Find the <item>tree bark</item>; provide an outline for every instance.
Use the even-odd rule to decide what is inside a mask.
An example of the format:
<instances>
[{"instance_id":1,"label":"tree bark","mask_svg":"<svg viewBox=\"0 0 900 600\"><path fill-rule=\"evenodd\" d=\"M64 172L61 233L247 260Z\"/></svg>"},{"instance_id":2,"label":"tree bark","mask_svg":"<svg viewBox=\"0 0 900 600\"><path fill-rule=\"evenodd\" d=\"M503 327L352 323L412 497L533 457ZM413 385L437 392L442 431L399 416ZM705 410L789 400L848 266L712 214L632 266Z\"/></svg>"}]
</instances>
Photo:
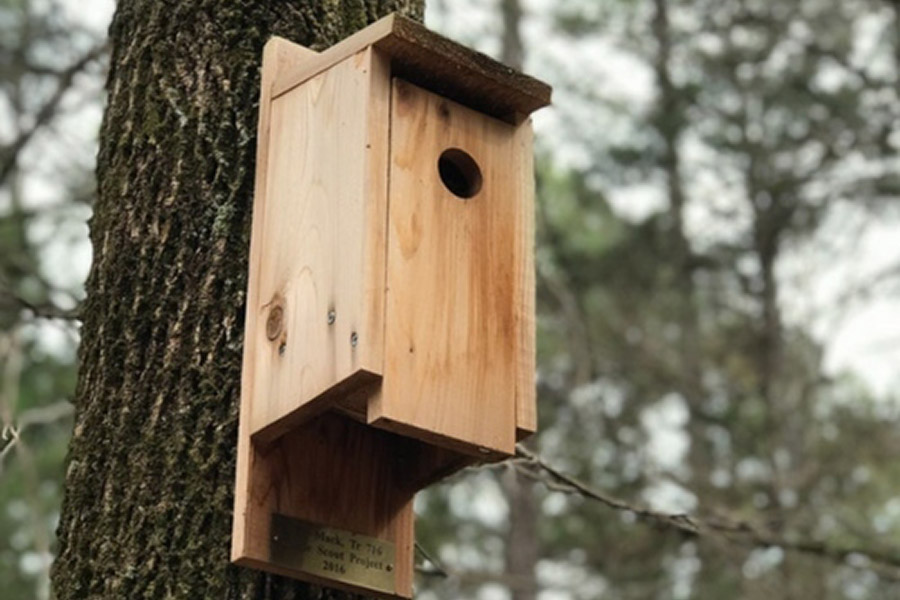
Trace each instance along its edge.
<instances>
[{"instance_id":1,"label":"tree bark","mask_svg":"<svg viewBox=\"0 0 900 600\"><path fill-rule=\"evenodd\" d=\"M534 493L534 482L513 468L504 473L503 484L509 505L509 530L506 542L506 572L516 581L524 582L521 586L511 588L511 600L534 600L537 596L538 589L535 570L539 557L537 533L538 509Z\"/></svg>"},{"instance_id":2,"label":"tree bark","mask_svg":"<svg viewBox=\"0 0 900 600\"><path fill-rule=\"evenodd\" d=\"M59 554L53 570L53 587L57 598L332 598L345 597L229 565L229 552L243 324L255 150L259 70L262 46L274 34L320 50L393 10L421 19L424 0L298 0L270 3L229 0L121 0L111 25L112 58L107 86L109 101L100 135L98 163L99 190L90 229L95 258L87 284L73 434L66 473L66 491L59 529Z\"/></svg>"},{"instance_id":3,"label":"tree bark","mask_svg":"<svg viewBox=\"0 0 900 600\"><path fill-rule=\"evenodd\" d=\"M518 70L522 70L524 59L524 47L521 35L521 21L524 14L519 0L501 0L501 13L503 24L503 29L500 60L507 65Z\"/></svg>"}]
</instances>

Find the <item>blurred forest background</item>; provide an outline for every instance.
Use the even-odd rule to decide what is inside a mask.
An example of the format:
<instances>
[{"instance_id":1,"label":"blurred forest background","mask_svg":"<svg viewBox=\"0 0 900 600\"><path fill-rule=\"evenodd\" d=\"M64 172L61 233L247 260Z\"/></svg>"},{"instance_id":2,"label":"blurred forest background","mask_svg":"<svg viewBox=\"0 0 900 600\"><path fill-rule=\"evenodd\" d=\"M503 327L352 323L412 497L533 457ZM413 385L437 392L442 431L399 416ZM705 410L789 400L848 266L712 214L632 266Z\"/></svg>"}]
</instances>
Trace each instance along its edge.
<instances>
[{"instance_id":1,"label":"blurred forest background","mask_svg":"<svg viewBox=\"0 0 900 600\"><path fill-rule=\"evenodd\" d=\"M518 461L465 472L419 496L418 542L428 555L419 578L419 598L543 599L899 598L900 589L900 380L894 367L900 357L900 3L888 0L500 0L430 0L428 26L554 84L554 106L536 115L540 434L526 444ZM102 109L110 2L0 0L0 589L4 598L46 599L59 508L78 343L78 306L90 258L87 227L94 190L93 164Z\"/></svg>"}]
</instances>

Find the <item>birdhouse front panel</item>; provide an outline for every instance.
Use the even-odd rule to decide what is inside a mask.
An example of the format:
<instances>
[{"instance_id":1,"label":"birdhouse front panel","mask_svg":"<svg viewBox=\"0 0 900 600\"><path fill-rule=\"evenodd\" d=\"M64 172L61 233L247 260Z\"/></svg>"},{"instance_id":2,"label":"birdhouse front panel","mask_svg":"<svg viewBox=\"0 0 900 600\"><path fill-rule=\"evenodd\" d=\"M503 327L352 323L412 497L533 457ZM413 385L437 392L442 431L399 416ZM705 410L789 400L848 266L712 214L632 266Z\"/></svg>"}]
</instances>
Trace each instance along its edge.
<instances>
[{"instance_id":1,"label":"birdhouse front panel","mask_svg":"<svg viewBox=\"0 0 900 600\"><path fill-rule=\"evenodd\" d=\"M250 340L255 370L251 428L256 439L273 439L304 417L322 410L330 396L347 393L373 382L381 375L383 348L384 223L386 216L388 113L388 84L370 47L351 56L272 101L268 165L260 230L261 264L252 266L257 277L254 316L258 325Z\"/></svg>"},{"instance_id":2,"label":"birdhouse front panel","mask_svg":"<svg viewBox=\"0 0 900 600\"><path fill-rule=\"evenodd\" d=\"M512 455L516 439L517 396L528 396L522 386L534 387L522 356L533 353L531 317L524 310L534 292L531 278L532 226L530 124L513 125L472 110L401 79L394 79L391 97L391 125L384 372L381 391L369 409L370 424L482 454Z\"/></svg>"}]
</instances>

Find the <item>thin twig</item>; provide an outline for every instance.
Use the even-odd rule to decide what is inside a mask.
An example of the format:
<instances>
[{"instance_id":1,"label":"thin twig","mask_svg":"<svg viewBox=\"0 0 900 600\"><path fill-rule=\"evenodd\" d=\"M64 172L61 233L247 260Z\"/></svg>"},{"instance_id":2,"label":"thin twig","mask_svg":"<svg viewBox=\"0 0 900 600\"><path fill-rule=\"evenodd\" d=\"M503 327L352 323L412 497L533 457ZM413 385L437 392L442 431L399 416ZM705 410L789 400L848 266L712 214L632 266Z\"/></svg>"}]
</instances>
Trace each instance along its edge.
<instances>
[{"instance_id":1,"label":"thin twig","mask_svg":"<svg viewBox=\"0 0 900 600\"><path fill-rule=\"evenodd\" d=\"M37 407L22 411L16 420L18 428L20 433L32 426L39 425L47 425L55 423L71 415L75 411L73 406L67 399L51 404Z\"/></svg>"},{"instance_id":2,"label":"thin twig","mask_svg":"<svg viewBox=\"0 0 900 600\"><path fill-rule=\"evenodd\" d=\"M2 432L0 432L0 441L6 442L6 444L0 451L0 474L2 474L5 457L15 448L19 441L19 431L15 427L9 426L4 426Z\"/></svg>"},{"instance_id":3,"label":"thin twig","mask_svg":"<svg viewBox=\"0 0 900 600\"><path fill-rule=\"evenodd\" d=\"M895 581L900 581L900 550L865 547L831 545L823 541L803 539L777 533L745 520L720 517L704 518L694 515L660 512L641 505L622 500L594 488L585 483L554 468L536 454L518 445L514 465L527 475L541 482L550 489L564 493L577 495L600 503L615 510L631 512L639 519L673 529L692 537L718 537L731 543L752 547L778 547L784 550L828 560L841 565L876 570L882 577ZM863 564L856 561L848 562L851 557L864 557L869 564Z\"/></svg>"},{"instance_id":4,"label":"thin twig","mask_svg":"<svg viewBox=\"0 0 900 600\"><path fill-rule=\"evenodd\" d=\"M60 73L56 88L53 93L38 110L34 117L32 126L23 132L10 143L0 147L0 183L3 182L16 165L19 154L41 127L50 121L64 97L71 87L75 77L79 73L105 53L108 47L105 42L94 47L87 52L74 63Z\"/></svg>"},{"instance_id":5,"label":"thin twig","mask_svg":"<svg viewBox=\"0 0 900 600\"><path fill-rule=\"evenodd\" d=\"M53 404L27 409L16 415L16 407L18 400L23 358L21 344L17 329L0 338L0 356L4 365L2 384L0 388L0 442L5 443L0 449L0 473L2 473L5 457L15 449L27 453L27 449L23 448L21 437L24 431L34 426L51 424L69 416L73 411L72 405L67 401L61 401Z\"/></svg>"},{"instance_id":6,"label":"thin twig","mask_svg":"<svg viewBox=\"0 0 900 600\"><path fill-rule=\"evenodd\" d=\"M432 554L428 552L420 542L416 541L415 544L415 548L427 562L431 563L433 570L422 570L421 572L426 575L437 575L446 578L450 577L450 573L441 563L441 562L434 558Z\"/></svg>"},{"instance_id":7,"label":"thin twig","mask_svg":"<svg viewBox=\"0 0 900 600\"><path fill-rule=\"evenodd\" d=\"M0 442L5 442L0 451L0 473L2 473L6 456L22 443L21 436L29 428L40 425L50 425L70 416L74 412L74 408L69 401L61 401L56 403L23 411L15 422L4 423L0 433Z\"/></svg>"},{"instance_id":8,"label":"thin twig","mask_svg":"<svg viewBox=\"0 0 900 600\"><path fill-rule=\"evenodd\" d=\"M30 301L18 295L7 289L0 289L0 307L13 307L30 311L36 318L43 319L53 319L71 321L75 321L80 320L80 311L78 306L72 309L63 309L50 302L36 303Z\"/></svg>"},{"instance_id":9,"label":"thin twig","mask_svg":"<svg viewBox=\"0 0 900 600\"><path fill-rule=\"evenodd\" d=\"M14 417L19 395L20 374L22 369L23 358L19 330L16 328L0 338L0 355L3 359L2 385L0 385L0 440L12 440L0 453L0 471L2 471L2 460L9 450L18 440L18 431L14 424Z\"/></svg>"}]
</instances>

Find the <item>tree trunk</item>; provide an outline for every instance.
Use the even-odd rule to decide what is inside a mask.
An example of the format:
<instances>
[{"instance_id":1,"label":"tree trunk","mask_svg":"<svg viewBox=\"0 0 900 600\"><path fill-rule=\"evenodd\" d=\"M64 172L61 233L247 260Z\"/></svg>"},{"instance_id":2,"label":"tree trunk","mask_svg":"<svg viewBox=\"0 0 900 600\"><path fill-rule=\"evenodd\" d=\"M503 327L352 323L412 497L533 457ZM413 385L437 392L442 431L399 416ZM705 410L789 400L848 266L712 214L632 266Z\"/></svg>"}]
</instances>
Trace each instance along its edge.
<instances>
[{"instance_id":1,"label":"tree trunk","mask_svg":"<svg viewBox=\"0 0 900 600\"><path fill-rule=\"evenodd\" d=\"M506 570L512 581L517 582L510 590L512 600L535 600L538 590L535 570L539 557L537 534L538 509L534 493L534 482L513 468L504 473L503 484L509 505L509 531L506 542Z\"/></svg>"},{"instance_id":2,"label":"tree trunk","mask_svg":"<svg viewBox=\"0 0 900 600\"><path fill-rule=\"evenodd\" d=\"M112 59L107 86L109 101L100 135L98 163L99 192L90 229L95 258L87 284L75 422L66 475L66 491L59 529L59 554L52 574L57 598L335 598L293 582L230 566L229 553L240 372L261 50L267 38L276 34L320 50L394 9L421 19L424 0L297 0L275 3L228 0L121 0L111 26Z\"/></svg>"}]
</instances>

